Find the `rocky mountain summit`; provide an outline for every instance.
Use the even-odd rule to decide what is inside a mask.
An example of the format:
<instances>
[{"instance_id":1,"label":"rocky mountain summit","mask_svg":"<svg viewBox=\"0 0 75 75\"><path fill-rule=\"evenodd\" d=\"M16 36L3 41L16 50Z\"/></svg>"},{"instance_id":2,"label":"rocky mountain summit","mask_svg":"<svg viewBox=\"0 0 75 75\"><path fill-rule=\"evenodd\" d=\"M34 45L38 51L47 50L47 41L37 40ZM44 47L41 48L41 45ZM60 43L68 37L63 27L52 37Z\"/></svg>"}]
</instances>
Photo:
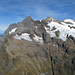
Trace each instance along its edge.
<instances>
[{"instance_id":1,"label":"rocky mountain summit","mask_svg":"<svg viewBox=\"0 0 75 75\"><path fill-rule=\"evenodd\" d=\"M45 19L38 21L40 20L34 20L29 16L21 22L17 23L11 24L5 32L4 35L4 37L0 37L1 42L0 43L0 75L75 75L75 21L70 19L67 19L60 22L60 21L55 18L48 17Z\"/></svg>"}]
</instances>

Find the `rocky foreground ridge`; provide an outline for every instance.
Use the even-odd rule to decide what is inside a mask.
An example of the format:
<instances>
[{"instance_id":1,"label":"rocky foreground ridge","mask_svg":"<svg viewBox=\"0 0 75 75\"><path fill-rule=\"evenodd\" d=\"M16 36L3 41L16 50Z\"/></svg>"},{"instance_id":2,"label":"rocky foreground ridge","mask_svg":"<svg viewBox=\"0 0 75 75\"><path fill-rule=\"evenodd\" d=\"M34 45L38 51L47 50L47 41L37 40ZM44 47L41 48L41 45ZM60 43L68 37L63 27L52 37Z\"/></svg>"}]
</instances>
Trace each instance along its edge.
<instances>
[{"instance_id":1,"label":"rocky foreground ridge","mask_svg":"<svg viewBox=\"0 0 75 75\"><path fill-rule=\"evenodd\" d=\"M11 24L5 32L3 37L0 36L0 75L75 75L75 21L70 19L67 19L60 22L60 21L54 18L48 17L45 19L39 21L38 19L37 21L33 20L29 15L28 17L21 22L20 22L16 24Z\"/></svg>"}]
</instances>

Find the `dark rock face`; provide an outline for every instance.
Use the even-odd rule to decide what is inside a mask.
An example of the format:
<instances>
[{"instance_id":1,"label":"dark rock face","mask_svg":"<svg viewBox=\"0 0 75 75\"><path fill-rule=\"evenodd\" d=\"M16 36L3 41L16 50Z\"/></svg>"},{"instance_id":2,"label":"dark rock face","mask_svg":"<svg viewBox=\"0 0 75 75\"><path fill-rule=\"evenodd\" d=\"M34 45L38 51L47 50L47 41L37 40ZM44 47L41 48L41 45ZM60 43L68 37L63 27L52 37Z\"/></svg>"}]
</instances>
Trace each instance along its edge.
<instances>
[{"instance_id":1,"label":"dark rock face","mask_svg":"<svg viewBox=\"0 0 75 75\"><path fill-rule=\"evenodd\" d=\"M17 24L11 24L5 32L4 35L5 37L9 35L9 33L12 29L17 28L17 30L12 34L20 33L20 34L26 31L31 30L33 29L33 25L34 21L29 15L26 19L21 22L20 22Z\"/></svg>"},{"instance_id":2,"label":"dark rock face","mask_svg":"<svg viewBox=\"0 0 75 75\"><path fill-rule=\"evenodd\" d=\"M1 42L4 41L4 37L0 36L0 40Z\"/></svg>"},{"instance_id":3,"label":"dark rock face","mask_svg":"<svg viewBox=\"0 0 75 75\"><path fill-rule=\"evenodd\" d=\"M0 49L4 41L4 37L0 36Z\"/></svg>"},{"instance_id":4,"label":"dark rock face","mask_svg":"<svg viewBox=\"0 0 75 75\"><path fill-rule=\"evenodd\" d=\"M4 35L5 37L9 35L9 30L10 32L12 28L13 30L16 26L17 28L17 24L13 23L15 24L11 24L5 32Z\"/></svg>"},{"instance_id":5,"label":"dark rock face","mask_svg":"<svg viewBox=\"0 0 75 75\"><path fill-rule=\"evenodd\" d=\"M75 75L75 44L75 39L72 35L65 37L67 38L66 41L64 41L61 39L59 37L61 33L59 30L57 32L55 27L53 27L50 31L49 28L52 28L48 26L48 22L51 23L52 21L61 25L61 22L54 18L48 17L47 18L40 21L34 21L29 15L28 17L21 22L20 22L16 24L11 24L5 32L4 34L4 38L2 37L0 37L0 68L0 75ZM55 29L55 37L51 37L48 32L54 31ZM14 36L18 38L17 39L15 38L14 37ZM41 42L39 44L39 41L43 41ZM32 41L28 40L31 39ZM47 31L46 29L47 27ZM27 34L24 34L25 33ZM23 39L20 39L21 38Z\"/></svg>"}]
</instances>

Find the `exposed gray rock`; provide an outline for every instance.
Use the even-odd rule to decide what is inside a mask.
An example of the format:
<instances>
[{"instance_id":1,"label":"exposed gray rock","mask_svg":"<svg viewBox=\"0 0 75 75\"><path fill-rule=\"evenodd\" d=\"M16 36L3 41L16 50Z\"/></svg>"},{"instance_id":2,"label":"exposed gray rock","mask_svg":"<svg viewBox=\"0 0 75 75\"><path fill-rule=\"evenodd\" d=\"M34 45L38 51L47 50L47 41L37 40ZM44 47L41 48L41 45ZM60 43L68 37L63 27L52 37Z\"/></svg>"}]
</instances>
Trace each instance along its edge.
<instances>
[{"instance_id":1,"label":"exposed gray rock","mask_svg":"<svg viewBox=\"0 0 75 75\"><path fill-rule=\"evenodd\" d=\"M13 23L15 24L10 24L10 25L6 31L5 30L4 37L8 36L10 31L15 28L18 27L17 24Z\"/></svg>"},{"instance_id":2,"label":"exposed gray rock","mask_svg":"<svg viewBox=\"0 0 75 75\"><path fill-rule=\"evenodd\" d=\"M4 37L0 36L0 50L2 46L4 41Z\"/></svg>"},{"instance_id":3,"label":"exposed gray rock","mask_svg":"<svg viewBox=\"0 0 75 75\"><path fill-rule=\"evenodd\" d=\"M0 36L0 41L4 41L4 37Z\"/></svg>"}]
</instances>

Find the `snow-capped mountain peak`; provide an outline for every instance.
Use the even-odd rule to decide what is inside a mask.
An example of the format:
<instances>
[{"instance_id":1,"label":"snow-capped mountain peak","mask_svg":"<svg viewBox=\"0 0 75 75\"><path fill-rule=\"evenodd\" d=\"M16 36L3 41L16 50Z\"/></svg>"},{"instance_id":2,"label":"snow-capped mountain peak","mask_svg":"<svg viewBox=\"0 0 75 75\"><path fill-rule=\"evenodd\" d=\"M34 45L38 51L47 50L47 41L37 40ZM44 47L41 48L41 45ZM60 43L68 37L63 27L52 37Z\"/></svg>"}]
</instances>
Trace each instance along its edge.
<instances>
[{"instance_id":1,"label":"snow-capped mountain peak","mask_svg":"<svg viewBox=\"0 0 75 75\"><path fill-rule=\"evenodd\" d=\"M67 19L63 20L64 22L75 23L75 21L70 19Z\"/></svg>"},{"instance_id":2,"label":"snow-capped mountain peak","mask_svg":"<svg viewBox=\"0 0 75 75\"><path fill-rule=\"evenodd\" d=\"M73 27L72 29L66 25L63 24L63 25L53 21L49 23L48 22L48 26L51 28L46 28L45 26L46 32L50 34L50 37L55 37L62 39L64 41L66 41L67 37L68 34L68 36L73 35L71 36L75 37L75 29ZM56 32L58 32L59 30L59 36L57 37L56 34L57 36Z\"/></svg>"},{"instance_id":3,"label":"snow-capped mountain peak","mask_svg":"<svg viewBox=\"0 0 75 75\"><path fill-rule=\"evenodd\" d=\"M67 35L69 38L70 35L74 37L75 39L75 21L70 19L67 19L60 22L60 21L55 18L47 17L47 18L40 21L35 21L29 16L21 22L17 24L16 23L13 28L13 23L6 31L5 34L6 37L6 35L15 34L15 39L21 40L22 39L30 41L34 41L38 42L43 43L46 41L48 42L49 39L53 37L56 37L58 39L62 39L64 41L68 40L67 39ZM26 35L23 35L24 34Z\"/></svg>"}]
</instances>

